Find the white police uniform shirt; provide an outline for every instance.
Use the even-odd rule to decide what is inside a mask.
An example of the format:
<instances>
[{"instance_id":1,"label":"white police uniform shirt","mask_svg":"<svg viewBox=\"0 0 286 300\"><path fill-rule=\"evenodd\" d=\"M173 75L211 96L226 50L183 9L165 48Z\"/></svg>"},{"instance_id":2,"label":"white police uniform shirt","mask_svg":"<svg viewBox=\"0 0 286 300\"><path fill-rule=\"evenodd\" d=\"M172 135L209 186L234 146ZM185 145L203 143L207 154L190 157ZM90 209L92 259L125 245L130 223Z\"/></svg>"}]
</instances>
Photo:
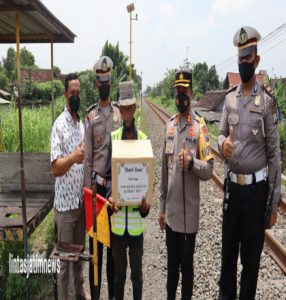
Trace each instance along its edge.
<instances>
[{"instance_id":1,"label":"white police uniform shirt","mask_svg":"<svg viewBox=\"0 0 286 300\"><path fill-rule=\"evenodd\" d=\"M75 124L69 111L65 107L65 109L56 120L53 126L51 134L51 151L50 155L51 163L58 158L65 157L76 149L83 140L84 136L84 126L80 120ZM55 190L54 207L57 211L62 212L79 208L82 202L83 176L83 164L73 164L69 170L63 175L55 178Z\"/></svg>"}]
</instances>

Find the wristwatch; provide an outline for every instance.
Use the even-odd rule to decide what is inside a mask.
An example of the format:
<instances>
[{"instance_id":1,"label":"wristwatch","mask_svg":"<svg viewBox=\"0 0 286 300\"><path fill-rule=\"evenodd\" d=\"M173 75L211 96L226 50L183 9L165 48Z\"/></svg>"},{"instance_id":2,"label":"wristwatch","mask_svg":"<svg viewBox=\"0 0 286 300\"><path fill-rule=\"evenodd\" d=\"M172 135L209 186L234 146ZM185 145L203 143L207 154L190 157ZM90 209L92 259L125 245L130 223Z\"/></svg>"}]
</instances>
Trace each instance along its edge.
<instances>
[{"instance_id":1,"label":"wristwatch","mask_svg":"<svg viewBox=\"0 0 286 300\"><path fill-rule=\"evenodd\" d=\"M189 156L191 157L188 167L188 171L191 171L193 168L194 163L194 159L193 156Z\"/></svg>"}]
</instances>

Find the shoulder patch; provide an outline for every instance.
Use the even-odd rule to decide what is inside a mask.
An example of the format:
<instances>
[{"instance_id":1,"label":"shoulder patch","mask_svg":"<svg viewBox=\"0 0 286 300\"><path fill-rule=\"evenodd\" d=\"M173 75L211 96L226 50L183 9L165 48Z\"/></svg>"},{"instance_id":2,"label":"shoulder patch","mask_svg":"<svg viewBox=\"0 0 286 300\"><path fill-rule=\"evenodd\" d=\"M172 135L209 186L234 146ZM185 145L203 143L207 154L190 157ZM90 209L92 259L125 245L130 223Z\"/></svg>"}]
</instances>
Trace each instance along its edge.
<instances>
[{"instance_id":1,"label":"shoulder patch","mask_svg":"<svg viewBox=\"0 0 286 300\"><path fill-rule=\"evenodd\" d=\"M262 88L263 90L268 96L273 97L274 97L274 91L271 87L264 84L263 86L262 84Z\"/></svg>"},{"instance_id":2,"label":"shoulder patch","mask_svg":"<svg viewBox=\"0 0 286 300\"><path fill-rule=\"evenodd\" d=\"M98 105L98 103L94 103L96 104L93 104L89 107L87 109L87 113L88 113L92 110L96 108Z\"/></svg>"},{"instance_id":3,"label":"shoulder patch","mask_svg":"<svg viewBox=\"0 0 286 300\"><path fill-rule=\"evenodd\" d=\"M119 106L118 102L114 101L112 101L111 104L113 107L119 108Z\"/></svg>"},{"instance_id":4,"label":"shoulder patch","mask_svg":"<svg viewBox=\"0 0 286 300\"><path fill-rule=\"evenodd\" d=\"M226 91L226 95L236 90L238 86L239 85L234 85L236 86L232 87Z\"/></svg>"}]
</instances>

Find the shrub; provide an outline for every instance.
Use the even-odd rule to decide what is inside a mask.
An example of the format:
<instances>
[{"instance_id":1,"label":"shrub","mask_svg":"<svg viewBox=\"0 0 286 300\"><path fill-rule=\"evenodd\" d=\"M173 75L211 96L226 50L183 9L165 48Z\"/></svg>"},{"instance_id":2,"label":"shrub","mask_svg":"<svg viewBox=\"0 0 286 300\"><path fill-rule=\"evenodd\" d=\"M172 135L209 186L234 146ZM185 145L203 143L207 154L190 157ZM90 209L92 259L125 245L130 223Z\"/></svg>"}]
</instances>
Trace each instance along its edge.
<instances>
[{"instance_id":1,"label":"shrub","mask_svg":"<svg viewBox=\"0 0 286 300\"><path fill-rule=\"evenodd\" d=\"M29 80L25 80L23 83L22 88L23 98L26 99L37 101L37 100L44 101L51 101L52 98L52 94L51 81L47 82L43 82L39 83L34 81ZM64 92L64 87L61 81L59 80L54 80L54 97L56 98L62 96Z\"/></svg>"}]
</instances>

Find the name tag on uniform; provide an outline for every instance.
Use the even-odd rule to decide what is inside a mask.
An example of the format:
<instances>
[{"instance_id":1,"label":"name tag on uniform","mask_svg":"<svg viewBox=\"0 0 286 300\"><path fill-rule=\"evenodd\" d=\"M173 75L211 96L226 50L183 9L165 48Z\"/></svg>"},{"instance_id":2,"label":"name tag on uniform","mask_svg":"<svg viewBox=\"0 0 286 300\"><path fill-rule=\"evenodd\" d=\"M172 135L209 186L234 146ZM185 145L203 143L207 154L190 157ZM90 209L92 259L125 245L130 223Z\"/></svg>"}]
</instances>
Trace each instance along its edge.
<instances>
[{"instance_id":1,"label":"name tag on uniform","mask_svg":"<svg viewBox=\"0 0 286 300\"><path fill-rule=\"evenodd\" d=\"M167 136L167 141L174 141L174 136Z\"/></svg>"},{"instance_id":2,"label":"name tag on uniform","mask_svg":"<svg viewBox=\"0 0 286 300\"><path fill-rule=\"evenodd\" d=\"M186 143L193 144L197 143L197 138L186 137L188 138L185 139Z\"/></svg>"},{"instance_id":3,"label":"name tag on uniform","mask_svg":"<svg viewBox=\"0 0 286 300\"><path fill-rule=\"evenodd\" d=\"M174 144L175 146L174 142L170 141L167 141L166 144L165 154L173 154L174 152Z\"/></svg>"},{"instance_id":4,"label":"name tag on uniform","mask_svg":"<svg viewBox=\"0 0 286 300\"><path fill-rule=\"evenodd\" d=\"M250 109L250 112L255 113L262 115L263 113L263 111L258 109Z\"/></svg>"}]
</instances>

